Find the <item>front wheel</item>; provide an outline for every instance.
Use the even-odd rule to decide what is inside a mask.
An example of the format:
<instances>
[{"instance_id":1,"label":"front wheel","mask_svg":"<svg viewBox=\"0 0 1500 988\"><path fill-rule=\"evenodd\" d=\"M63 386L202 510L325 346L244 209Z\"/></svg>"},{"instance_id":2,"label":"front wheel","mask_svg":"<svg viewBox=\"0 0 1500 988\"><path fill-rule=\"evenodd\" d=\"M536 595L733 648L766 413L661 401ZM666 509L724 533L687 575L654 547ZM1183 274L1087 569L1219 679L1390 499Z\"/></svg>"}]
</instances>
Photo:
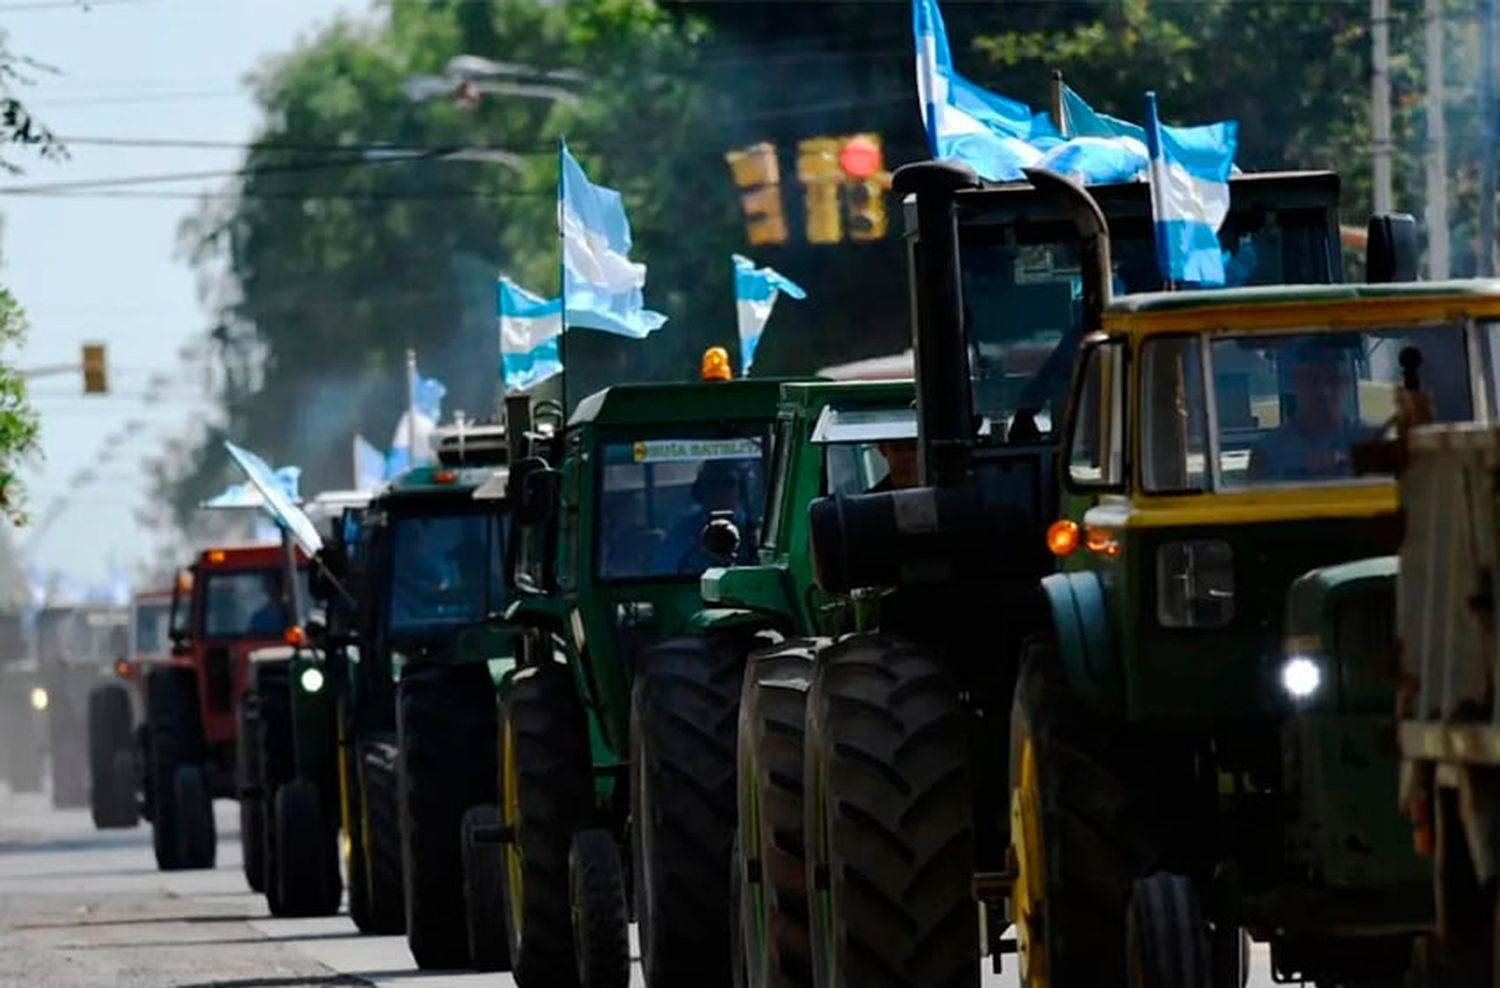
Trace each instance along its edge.
<instances>
[{"instance_id":1,"label":"front wheel","mask_svg":"<svg viewBox=\"0 0 1500 988\"><path fill-rule=\"evenodd\" d=\"M577 957L579 980L583 988L627 988L630 982L630 959L627 908L622 864L614 836L608 830L594 829L574 834L569 857L570 900L572 905L574 950Z\"/></svg>"},{"instance_id":2,"label":"front wheel","mask_svg":"<svg viewBox=\"0 0 1500 988\"><path fill-rule=\"evenodd\" d=\"M480 832L496 830L500 827L500 815L496 805L473 806L463 815L461 843L463 886L468 949L471 961L475 968L484 971L508 971L510 967L508 943L504 933L503 850L499 845L478 840Z\"/></svg>"},{"instance_id":3,"label":"front wheel","mask_svg":"<svg viewBox=\"0 0 1500 988\"><path fill-rule=\"evenodd\" d=\"M972 988L979 984L979 921L971 886L976 863L971 782L964 717L953 680L925 648L892 637L859 635L820 650L807 702L805 757L805 826L813 982L819 988L860 988L871 985L935 988Z\"/></svg>"},{"instance_id":4,"label":"front wheel","mask_svg":"<svg viewBox=\"0 0 1500 988\"><path fill-rule=\"evenodd\" d=\"M132 742L132 717L129 695L124 686L118 683L109 683L91 689L88 699L88 736L91 815L96 827L102 829L134 827L138 821L138 812L133 785L126 786L116 771L117 758L120 752L129 752Z\"/></svg>"},{"instance_id":5,"label":"front wheel","mask_svg":"<svg viewBox=\"0 0 1500 988\"><path fill-rule=\"evenodd\" d=\"M1130 984L1155 988L1218 988L1212 982L1208 936L1196 890L1191 879L1181 875L1158 873L1135 881L1128 908L1126 943L1126 966Z\"/></svg>"},{"instance_id":6,"label":"front wheel","mask_svg":"<svg viewBox=\"0 0 1500 988\"><path fill-rule=\"evenodd\" d=\"M217 839L212 807L212 799L205 769L200 765L178 765L173 776L173 792L176 817L177 847L177 860L181 869L212 869L215 864Z\"/></svg>"},{"instance_id":7,"label":"front wheel","mask_svg":"<svg viewBox=\"0 0 1500 988\"><path fill-rule=\"evenodd\" d=\"M291 917L327 916L337 913L342 891L338 867L337 833L326 812L319 786L310 780L298 779L278 787L274 802L276 874L267 876L268 882L276 882L277 894L273 901L279 908L275 915Z\"/></svg>"}]
</instances>

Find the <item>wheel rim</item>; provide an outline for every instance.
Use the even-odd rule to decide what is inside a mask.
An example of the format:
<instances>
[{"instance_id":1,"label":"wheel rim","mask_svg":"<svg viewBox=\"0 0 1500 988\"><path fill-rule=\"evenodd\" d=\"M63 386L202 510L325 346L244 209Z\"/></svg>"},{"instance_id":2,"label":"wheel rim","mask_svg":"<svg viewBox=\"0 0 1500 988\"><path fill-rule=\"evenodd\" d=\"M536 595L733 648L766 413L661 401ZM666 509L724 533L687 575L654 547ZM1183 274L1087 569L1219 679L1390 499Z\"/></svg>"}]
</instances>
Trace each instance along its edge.
<instances>
[{"instance_id":1,"label":"wheel rim","mask_svg":"<svg viewBox=\"0 0 1500 988\"><path fill-rule=\"evenodd\" d=\"M1011 889L1011 914L1014 918L1018 961L1023 986L1041 986L1046 983L1047 970L1044 932L1045 912L1045 860L1041 837L1039 784L1034 745L1029 735L1023 735L1016 784L1012 791L1011 824L1011 845L1016 873Z\"/></svg>"},{"instance_id":2,"label":"wheel rim","mask_svg":"<svg viewBox=\"0 0 1500 988\"><path fill-rule=\"evenodd\" d=\"M508 894L504 896L513 932L513 946L519 945L523 928L524 910L524 893L522 860L519 842L519 784L516 749L513 725L507 720L502 738L502 794L501 807L504 827L509 831L509 838L504 845L504 861Z\"/></svg>"}]
</instances>

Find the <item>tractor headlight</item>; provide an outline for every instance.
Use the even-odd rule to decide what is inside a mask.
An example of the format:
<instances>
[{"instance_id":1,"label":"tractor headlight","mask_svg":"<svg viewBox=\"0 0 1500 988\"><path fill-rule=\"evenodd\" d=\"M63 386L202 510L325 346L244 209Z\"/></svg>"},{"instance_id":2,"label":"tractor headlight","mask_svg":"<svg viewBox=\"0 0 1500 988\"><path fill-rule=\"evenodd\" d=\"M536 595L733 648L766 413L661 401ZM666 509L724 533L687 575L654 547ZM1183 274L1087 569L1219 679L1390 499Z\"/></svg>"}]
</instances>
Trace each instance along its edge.
<instances>
[{"instance_id":1,"label":"tractor headlight","mask_svg":"<svg viewBox=\"0 0 1500 988\"><path fill-rule=\"evenodd\" d=\"M1294 655L1284 662L1280 671L1280 683L1287 695L1296 701L1302 701L1311 697L1321 688L1323 681L1322 667L1313 659L1303 655Z\"/></svg>"},{"instance_id":2,"label":"tractor headlight","mask_svg":"<svg viewBox=\"0 0 1500 988\"><path fill-rule=\"evenodd\" d=\"M299 684L304 693L313 694L320 692L325 684L325 678L323 672L317 667L309 666L302 671L299 678Z\"/></svg>"},{"instance_id":3,"label":"tractor headlight","mask_svg":"<svg viewBox=\"0 0 1500 988\"><path fill-rule=\"evenodd\" d=\"M1162 626L1173 628L1195 628L1221 626L1232 620L1234 609L1234 573L1232 548L1222 540L1191 540L1164 544L1157 550L1157 616Z\"/></svg>"},{"instance_id":4,"label":"tractor headlight","mask_svg":"<svg viewBox=\"0 0 1500 988\"><path fill-rule=\"evenodd\" d=\"M32 709L38 712L46 711L50 703L50 696L48 691L44 687L36 686L31 689L29 695L29 701Z\"/></svg>"}]
</instances>

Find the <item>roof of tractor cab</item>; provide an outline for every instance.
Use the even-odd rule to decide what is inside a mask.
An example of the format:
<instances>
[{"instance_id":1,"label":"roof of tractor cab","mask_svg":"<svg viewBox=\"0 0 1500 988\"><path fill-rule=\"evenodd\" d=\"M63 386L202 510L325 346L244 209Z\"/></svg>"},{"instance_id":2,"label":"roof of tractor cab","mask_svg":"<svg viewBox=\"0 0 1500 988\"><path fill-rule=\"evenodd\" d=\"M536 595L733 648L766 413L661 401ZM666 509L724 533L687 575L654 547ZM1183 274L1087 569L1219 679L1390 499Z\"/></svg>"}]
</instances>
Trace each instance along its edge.
<instances>
[{"instance_id":1,"label":"roof of tractor cab","mask_svg":"<svg viewBox=\"0 0 1500 988\"><path fill-rule=\"evenodd\" d=\"M199 551L197 558L198 564L206 568L221 570L244 569L256 569L281 566L283 549L281 544L261 544L211 547ZM298 548L297 557L299 565L305 565L306 555Z\"/></svg>"},{"instance_id":2,"label":"roof of tractor cab","mask_svg":"<svg viewBox=\"0 0 1500 988\"><path fill-rule=\"evenodd\" d=\"M387 506L397 502L449 498L462 503L471 501L475 490L496 474L506 472L508 468L501 466L452 467L433 465L412 468L393 479L371 501L372 506Z\"/></svg>"},{"instance_id":3,"label":"roof of tractor cab","mask_svg":"<svg viewBox=\"0 0 1500 988\"><path fill-rule=\"evenodd\" d=\"M1230 177L1231 211L1240 212L1262 208L1272 211L1291 208L1334 209L1338 204L1340 177L1333 171L1303 171L1244 173ZM1066 222L1063 206L1052 194L1041 192L1027 182L983 183L977 188L961 190L955 196L961 225L1008 224L1021 220ZM1111 221L1128 218L1152 219L1148 184L1145 180L1088 186L1088 191ZM908 232L914 236L916 223L909 217ZM914 209L914 201L908 201L908 209Z\"/></svg>"},{"instance_id":4,"label":"roof of tractor cab","mask_svg":"<svg viewBox=\"0 0 1500 988\"><path fill-rule=\"evenodd\" d=\"M1118 297L1110 302L1103 315L1106 332L1143 336L1161 332L1308 329L1398 325L1473 317L1500 316L1500 280L1473 280L1430 282L1318 285L1284 285L1152 293Z\"/></svg>"},{"instance_id":5,"label":"roof of tractor cab","mask_svg":"<svg viewBox=\"0 0 1500 988\"><path fill-rule=\"evenodd\" d=\"M915 382L911 380L897 381L803 381L784 384L781 388L780 403L783 408L795 408L804 412L817 411L828 405L871 405L879 407L897 407L911 404L915 397Z\"/></svg>"},{"instance_id":6,"label":"roof of tractor cab","mask_svg":"<svg viewBox=\"0 0 1500 988\"><path fill-rule=\"evenodd\" d=\"M695 423L707 421L770 419L774 417L782 385L803 379L779 378L742 378L728 381L689 381L662 383L614 385L594 393L580 400L567 424L569 428L591 425L641 425Z\"/></svg>"}]
</instances>

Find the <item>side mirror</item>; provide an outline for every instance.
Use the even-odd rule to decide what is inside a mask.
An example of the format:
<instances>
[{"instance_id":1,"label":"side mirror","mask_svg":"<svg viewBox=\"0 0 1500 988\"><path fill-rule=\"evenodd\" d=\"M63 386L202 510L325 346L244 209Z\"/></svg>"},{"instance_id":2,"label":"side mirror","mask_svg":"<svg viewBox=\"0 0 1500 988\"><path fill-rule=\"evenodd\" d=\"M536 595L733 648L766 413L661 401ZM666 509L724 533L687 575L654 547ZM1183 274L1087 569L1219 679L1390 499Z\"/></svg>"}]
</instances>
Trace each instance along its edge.
<instances>
[{"instance_id":1,"label":"side mirror","mask_svg":"<svg viewBox=\"0 0 1500 988\"><path fill-rule=\"evenodd\" d=\"M710 519L700 533L700 545L702 550L709 558L722 565L728 565L733 561L738 551L741 540L741 533L733 518L734 513L730 511L716 511L711 513Z\"/></svg>"},{"instance_id":2,"label":"side mirror","mask_svg":"<svg viewBox=\"0 0 1500 988\"><path fill-rule=\"evenodd\" d=\"M1418 262L1417 225L1414 217L1408 213L1374 214L1369 220L1366 253L1366 280L1372 283L1407 282L1418 280Z\"/></svg>"}]
</instances>

